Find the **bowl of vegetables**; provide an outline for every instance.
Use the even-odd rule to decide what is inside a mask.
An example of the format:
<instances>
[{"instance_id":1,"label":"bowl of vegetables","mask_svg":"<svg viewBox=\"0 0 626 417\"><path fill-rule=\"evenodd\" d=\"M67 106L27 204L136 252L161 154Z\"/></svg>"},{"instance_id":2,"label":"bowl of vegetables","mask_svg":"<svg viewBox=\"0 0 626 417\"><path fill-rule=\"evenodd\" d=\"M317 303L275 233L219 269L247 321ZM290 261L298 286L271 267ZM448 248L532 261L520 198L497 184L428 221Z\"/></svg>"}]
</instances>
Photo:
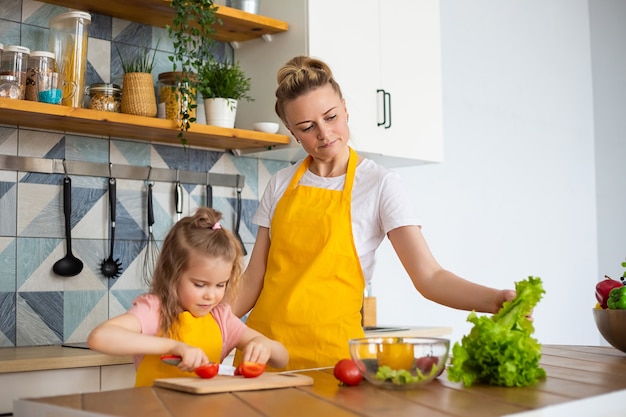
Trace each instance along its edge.
<instances>
[{"instance_id":1,"label":"bowl of vegetables","mask_svg":"<svg viewBox=\"0 0 626 417\"><path fill-rule=\"evenodd\" d=\"M597 302L596 306L593 310L593 314L596 326L601 334L608 343L617 349L626 353L626 292L625 277L623 276L618 280L614 280L605 275L605 279L597 283L595 293Z\"/></svg>"},{"instance_id":2,"label":"bowl of vegetables","mask_svg":"<svg viewBox=\"0 0 626 417\"><path fill-rule=\"evenodd\" d=\"M391 389L409 389L418 387L429 383L443 372L448 356L450 343L449 339L439 338L413 337L368 337L364 338L351 339L349 343L351 356L364 378L375 386Z\"/></svg>"}]
</instances>

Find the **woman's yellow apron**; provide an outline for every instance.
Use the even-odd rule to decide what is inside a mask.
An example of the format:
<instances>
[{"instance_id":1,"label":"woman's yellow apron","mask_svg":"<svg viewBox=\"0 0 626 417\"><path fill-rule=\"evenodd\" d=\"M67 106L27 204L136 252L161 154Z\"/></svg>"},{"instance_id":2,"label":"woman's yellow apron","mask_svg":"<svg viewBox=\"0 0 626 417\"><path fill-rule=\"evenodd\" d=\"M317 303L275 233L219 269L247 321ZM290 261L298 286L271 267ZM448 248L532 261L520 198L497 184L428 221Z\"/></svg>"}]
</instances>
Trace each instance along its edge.
<instances>
[{"instance_id":1,"label":"woman's yellow apron","mask_svg":"<svg viewBox=\"0 0 626 417\"><path fill-rule=\"evenodd\" d=\"M223 342L221 332L217 323L213 316L209 314L203 317L195 317L186 311L179 315L179 328L177 340L181 340L191 346L201 348L207 355L211 362L220 362ZM195 377L196 375L192 372L184 372L174 366L163 363L160 359L160 355L145 355L139 365L136 374L136 379L135 386L152 386L154 380L160 378L187 377Z\"/></svg>"},{"instance_id":2,"label":"woman's yellow apron","mask_svg":"<svg viewBox=\"0 0 626 417\"><path fill-rule=\"evenodd\" d=\"M299 181L311 163L311 156L305 159L295 174L276 208L271 224L271 243L262 292L247 321L248 326L284 344L291 356L287 369L298 369L334 365L339 359L350 358L348 339L364 336L361 324L361 310L363 299L364 279L353 239L351 215L352 190L358 157L355 151L351 149L344 190L330 190L299 185Z\"/></svg>"}]
</instances>

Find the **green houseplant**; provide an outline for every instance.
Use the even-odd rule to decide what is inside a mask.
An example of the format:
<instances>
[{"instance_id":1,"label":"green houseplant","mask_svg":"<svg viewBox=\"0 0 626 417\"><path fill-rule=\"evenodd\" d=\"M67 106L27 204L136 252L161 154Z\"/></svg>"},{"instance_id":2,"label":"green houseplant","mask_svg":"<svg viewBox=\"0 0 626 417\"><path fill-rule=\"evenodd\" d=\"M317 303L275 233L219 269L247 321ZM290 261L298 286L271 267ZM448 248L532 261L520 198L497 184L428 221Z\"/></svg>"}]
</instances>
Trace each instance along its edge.
<instances>
[{"instance_id":1,"label":"green houseplant","mask_svg":"<svg viewBox=\"0 0 626 417\"><path fill-rule=\"evenodd\" d=\"M195 90L195 75L206 60L212 56L211 49L214 43L213 37L215 32L214 25L221 23L216 16L217 7L212 0L171 0L170 5L174 10L172 24L167 26L168 35L173 43L173 55L168 56L173 65L173 72L181 72L175 90L180 103L179 132L178 137L183 145L187 145L183 134L189 129L191 123L195 122L196 97Z\"/></svg>"},{"instance_id":2,"label":"green houseplant","mask_svg":"<svg viewBox=\"0 0 626 417\"><path fill-rule=\"evenodd\" d=\"M249 101L253 100L248 94L251 87L251 79L247 77L237 62L230 63L229 61L220 62L210 58L198 71L198 80L197 87L199 92L204 99L204 105L207 124L212 125L231 128L234 127L237 105L239 100L245 100Z\"/></svg>"},{"instance_id":3,"label":"green houseplant","mask_svg":"<svg viewBox=\"0 0 626 417\"><path fill-rule=\"evenodd\" d=\"M121 113L151 117L155 116L157 112L156 99L152 75L152 71L154 66L155 52L150 56L148 48L146 47L140 49L137 55L125 59L116 44L116 48L124 74L123 79L121 107Z\"/></svg>"}]
</instances>

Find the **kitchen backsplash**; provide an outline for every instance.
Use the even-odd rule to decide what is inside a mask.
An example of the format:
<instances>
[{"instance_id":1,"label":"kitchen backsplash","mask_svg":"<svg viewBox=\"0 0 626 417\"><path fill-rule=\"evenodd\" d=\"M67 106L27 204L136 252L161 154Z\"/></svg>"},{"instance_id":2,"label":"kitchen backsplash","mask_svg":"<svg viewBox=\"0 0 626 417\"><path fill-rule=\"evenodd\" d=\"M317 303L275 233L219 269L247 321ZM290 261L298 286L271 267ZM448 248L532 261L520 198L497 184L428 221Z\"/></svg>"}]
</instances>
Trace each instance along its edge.
<instances>
[{"instance_id":1,"label":"kitchen backsplash","mask_svg":"<svg viewBox=\"0 0 626 417\"><path fill-rule=\"evenodd\" d=\"M146 253L147 232L146 203L147 181L117 179L116 229L114 258L119 258L123 268L121 276L110 280L101 274L100 265L109 252L109 222L107 178L72 175L72 251L84 264L83 272L73 277L62 277L53 273L52 266L66 254L62 190L63 175L10 171L0 165L0 347L46 345L85 341L88 334L95 325L126 310L135 296L146 290L142 268ZM116 138L86 136L61 132L37 130L0 125L0 154L111 164L240 175L245 176L245 186L242 191L242 216L240 233L250 253L257 229L250 221L269 177L288 163L279 161L234 156L225 152L154 144ZM172 70L168 55L172 45L165 30L92 13L88 50L87 85L96 82L112 82L121 84L122 72L115 44L121 49L157 46L153 76ZM66 8L30 0L0 0L0 44L25 46L33 50L48 50L48 21L50 17L66 12ZM155 236L159 244L176 219L173 183L155 182L154 186ZM213 187L214 207L223 213L225 226L231 228L235 225L236 189L228 187ZM189 214L206 202L205 185L184 184L183 215ZM233 55L227 44L220 44L221 57ZM199 102L198 117L201 123L203 111Z\"/></svg>"}]
</instances>

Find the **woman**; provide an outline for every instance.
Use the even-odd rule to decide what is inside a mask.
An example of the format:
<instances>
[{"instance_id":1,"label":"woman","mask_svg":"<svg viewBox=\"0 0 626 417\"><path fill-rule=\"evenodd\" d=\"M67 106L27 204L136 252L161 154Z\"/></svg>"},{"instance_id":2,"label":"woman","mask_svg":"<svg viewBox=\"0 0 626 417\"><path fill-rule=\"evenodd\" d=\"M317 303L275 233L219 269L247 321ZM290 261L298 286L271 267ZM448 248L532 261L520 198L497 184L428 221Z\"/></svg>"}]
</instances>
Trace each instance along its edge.
<instances>
[{"instance_id":1,"label":"woman","mask_svg":"<svg viewBox=\"0 0 626 417\"><path fill-rule=\"evenodd\" d=\"M307 158L275 174L269 183L253 221L260 226L238 300L229 300L236 315L243 316L253 307L247 325L285 345L290 355L288 370L333 365L341 358L349 357L348 339L364 336L361 324L361 309L365 284L372 276L376 249L387 235L416 289L428 299L453 308L491 313L498 312L503 302L516 296L513 290L497 290L469 282L442 268L430 252L411 204L396 174L359 155L349 147L348 113L341 90L325 62L302 56L291 59L278 73L276 112L290 132L308 154Z\"/></svg>"}]
</instances>

